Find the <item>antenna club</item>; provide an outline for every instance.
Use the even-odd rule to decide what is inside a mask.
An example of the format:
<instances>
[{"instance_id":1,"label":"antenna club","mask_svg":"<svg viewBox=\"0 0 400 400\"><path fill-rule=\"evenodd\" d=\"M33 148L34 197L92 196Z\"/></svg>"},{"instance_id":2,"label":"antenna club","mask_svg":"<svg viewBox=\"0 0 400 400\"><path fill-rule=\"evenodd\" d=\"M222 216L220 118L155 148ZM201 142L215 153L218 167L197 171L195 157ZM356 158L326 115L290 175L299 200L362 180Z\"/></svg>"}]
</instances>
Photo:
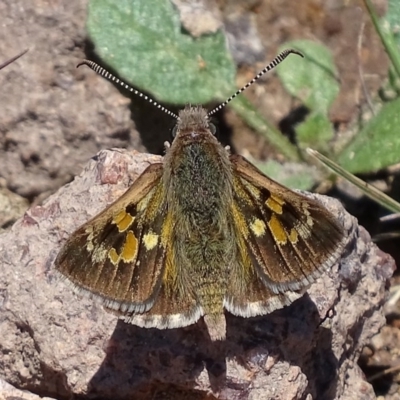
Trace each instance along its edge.
<instances>
[{"instance_id":1,"label":"antenna club","mask_svg":"<svg viewBox=\"0 0 400 400\"><path fill-rule=\"evenodd\" d=\"M89 60L83 59L85 60L83 60L76 65L76 68L78 68L82 66L82 65L86 65L90 67L91 68L92 68L91 65L93 62Z\"/></svg>"}]
</instances>

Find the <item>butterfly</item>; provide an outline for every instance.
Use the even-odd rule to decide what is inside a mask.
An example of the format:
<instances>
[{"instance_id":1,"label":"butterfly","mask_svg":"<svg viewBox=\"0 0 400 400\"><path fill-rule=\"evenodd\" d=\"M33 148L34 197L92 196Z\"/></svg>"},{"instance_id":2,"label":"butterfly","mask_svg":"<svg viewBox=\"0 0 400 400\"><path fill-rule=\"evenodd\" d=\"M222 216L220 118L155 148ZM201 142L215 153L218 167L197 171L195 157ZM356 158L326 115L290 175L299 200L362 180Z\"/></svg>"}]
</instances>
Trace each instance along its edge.
<instances>
[{"instance_id":1,"label":"butterfly","mask_svg":"<svg viewBox=\"0 0 400 400\"><path fill-rule=\"evenodd\" d=\"M341 255L346 235L338 220L319 202L289 189L266 176L242 156L232 154L218 142L210 116L231 100L265 72L271 69L291 53L298 53L293 50L287 50L280 54L255 78L209 114L203 107L188 106L176 114L166 111L177 119L173 132L174 138L162 162L150 165L123 195L103 211L75 231L62 247L55 261L55 268L69 279L78 290L101 302L107 310L118 315L126 321L142 327L163 329L184 327L195 323L203 317L212 341L226 338L225 311L244 318L267 314L296 300L314 280L333 265ZM107 78L128 87L95 63L86 60L82 62Z\"/></svg>"}]
</instances>

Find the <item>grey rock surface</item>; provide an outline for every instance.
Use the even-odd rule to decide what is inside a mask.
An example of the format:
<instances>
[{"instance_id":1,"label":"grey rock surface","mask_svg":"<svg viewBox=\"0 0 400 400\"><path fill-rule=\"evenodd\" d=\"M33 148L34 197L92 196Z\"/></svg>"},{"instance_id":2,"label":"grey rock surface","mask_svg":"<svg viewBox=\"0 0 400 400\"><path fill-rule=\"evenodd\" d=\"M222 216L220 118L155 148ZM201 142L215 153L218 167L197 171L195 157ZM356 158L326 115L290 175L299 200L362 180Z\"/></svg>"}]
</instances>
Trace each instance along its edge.
<instances>
[{"instance_id":1,"label":"grey rock surface","mask_svg":"<svg viewBox=\"0 0 400 400\"><path fill-rule=\"evenodd\" d=\"M372 243L368 234L341 206L338 201L322 196L313 195L336 215L349 233L349 240L340 262L313 284L305 295L290 306L266 316L247 319L227 315L227 341L219 344L210 343L202 321L190 327L171 330L145 329L126 324L104 310L92 300L75 295L54 270L53 262L62 243L79 226L120 196L149 163L159 161L160 157L114 149L100 152L86 167L82 174L45 201L43 205L33 207L8 231L0 235L0 371L0 376L15 387L59 399L77 395L106 399L134 399L161 398L175 392L172 398L202 398L210 392L220 399L375 399L372 388L364 379L356 361L362 348L385 322L382 310L387 291L388 281L394 270L394 261Z\"/></svg>"},{"instance_id":2,"label":"grey rock surface","mask_svg":"<svg viewBox=\"0 0 400 400\"><path fill-rule=\"evenodd\" d=\"M205 398L204 393L211 391L220 399L374 399L370 385L365 382L356 362L361 349L378 330L384 321L381 309L385 296L388 279L394 267L392 260L371 243L368 234L361 228L355 228L355 239L341 263L311 287L308 294L290 307L265 317L246 320L228 316L228 339L223 350L209 345L201 323L185 329L170 331L146 330L124 324L87 299L80 299L55 275L52 263L61 244L74 229L121 194L141 169L157 158L114 151L101 153L72 184L63 188L43 205L32 207L9 231L0 233L0 398L11 400L49 396L62 400L74 396L108 399L147 398ZM83 57L93 55L86 37L85 26L87 0L72 0L68 2L37 2L1 0L0 46L1 62L28 47L30 52L0 72L0 184L27 198L44 197L79 173L86 162L101 148L118 147L140 148L139 140L130 113L147 138L165 133L165 124L148 111L152 106L137 103L129 110L130 100L123 98L117 89L91 71L74 67ZM289 37L308 36L298 27L297 12L305 7L287 2L286 9L273 10L281 5L265 2L256 14L263 44L272 49ZM346 83L358 81L358 70L351 64L357 34L352 13L339 22L350 31L347 36L335 35L337 41L346 44L336 47L343 88L358 86ZM272 91L259 106L270 113L274 121L284 115L292 104L290 97ZM387 67L374 37L367 37L369 60L386 77ZM340 121L348 119L355 97L352 91L347 91L348 101L338 98ZM238 19L234 27L240 40L254 26L246 19ZM8 226L10 219L9 203L1 202L0 219ZM353 225L337 204L326 200L348 225ZM343 71L345 67L353 72L350 78ZM148 120L155 123L150 130ZM137 157L143 164L134 164Z\"/></svg>"},{"instance_id":3,"label":"grey rock surface","mask_svg":"<svg viewBox=\"0 0 400 400\"><path fill-rule=\"evenodd\" d=\"M0 400L55 400L48 397L42 397L38 395L31 393L27 391L17 389L0 378Z\"/></svg>"},{"instance_id":4,"label":"grey rock surface","mask_svg":"<svg viewBox=\"0 0 400 400\"><path fill-rule=\"evenodd\" d=\"M76 0L57 3L2 0L0 4L1 23L0 28L0 62L5 61L26 48L30 51L0 72L0 179L3 185L20 195L31 199L39 195L43 198L79 173L89 158L102 148L121 147L140 148L139 139L128 106L130 100L122 97L119 91L102 78L86 68L77 69L76 65L85 57L85 49L88 45L85 28L87 0Z\"/></svg>"}]
</instances>

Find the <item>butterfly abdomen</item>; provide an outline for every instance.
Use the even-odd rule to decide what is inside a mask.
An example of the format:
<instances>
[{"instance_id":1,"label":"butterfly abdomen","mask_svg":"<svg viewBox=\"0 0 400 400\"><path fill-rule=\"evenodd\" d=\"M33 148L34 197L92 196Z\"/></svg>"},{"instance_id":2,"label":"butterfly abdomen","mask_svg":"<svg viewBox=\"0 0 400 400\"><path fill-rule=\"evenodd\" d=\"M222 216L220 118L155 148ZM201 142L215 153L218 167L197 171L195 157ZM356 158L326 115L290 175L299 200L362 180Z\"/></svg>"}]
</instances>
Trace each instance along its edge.
<instances>
[{"instance_id":1,"label":"butterfly abdomen","mask_svg":"<svg viewBox=\"0 0 400 400\"><path fill-rule=\"evenodd\" d=\"M232 187L233 177L228 153L211 134L207 132L207 140L203 140L202 134L197 135L195 140L191 139L189 143L175 142L175 147L170 149L173 153L172 163L165 168L168 172L166 179L168 186L167 207L174 217L175 224L174 247L175 262L182 278L186 282L196 282L196 286L188 288L194 295L201 306L205 315L213 316L212 321L222 320L224 309L223 304L229 277L229 269L235 254L235 249L229 204L233 201Z\"/></svg>"}]
</instances>

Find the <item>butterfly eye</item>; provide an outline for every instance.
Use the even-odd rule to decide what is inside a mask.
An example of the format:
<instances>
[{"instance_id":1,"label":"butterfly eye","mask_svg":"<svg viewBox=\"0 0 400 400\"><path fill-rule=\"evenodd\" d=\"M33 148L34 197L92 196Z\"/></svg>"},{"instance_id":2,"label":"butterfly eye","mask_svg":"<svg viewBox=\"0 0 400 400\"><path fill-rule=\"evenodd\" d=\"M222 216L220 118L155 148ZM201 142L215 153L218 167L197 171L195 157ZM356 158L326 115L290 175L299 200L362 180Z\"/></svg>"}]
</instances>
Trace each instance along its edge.
<instances>
[{"instance_id":1,"label":"butterfly eye","mask_svg":"<svg viewBox=\"0 0 400 400\"><path fill-rule=\"evenodd\" d=\"M212 123L209 123L209 129L213 136L214 135L215 137L217 130L216 126Z\"/></svg>"},{"instance_id":2,"label":"butterfly eye","mask_svg":"<svg viewBox=\"0 0 400 400\"><path fill-rule=\"evenodd\" d=\"M172 132L171 133L173 138L175 138L177 134L178 128L176 124L172 129Z\"/></svg>"}]
</instances>

